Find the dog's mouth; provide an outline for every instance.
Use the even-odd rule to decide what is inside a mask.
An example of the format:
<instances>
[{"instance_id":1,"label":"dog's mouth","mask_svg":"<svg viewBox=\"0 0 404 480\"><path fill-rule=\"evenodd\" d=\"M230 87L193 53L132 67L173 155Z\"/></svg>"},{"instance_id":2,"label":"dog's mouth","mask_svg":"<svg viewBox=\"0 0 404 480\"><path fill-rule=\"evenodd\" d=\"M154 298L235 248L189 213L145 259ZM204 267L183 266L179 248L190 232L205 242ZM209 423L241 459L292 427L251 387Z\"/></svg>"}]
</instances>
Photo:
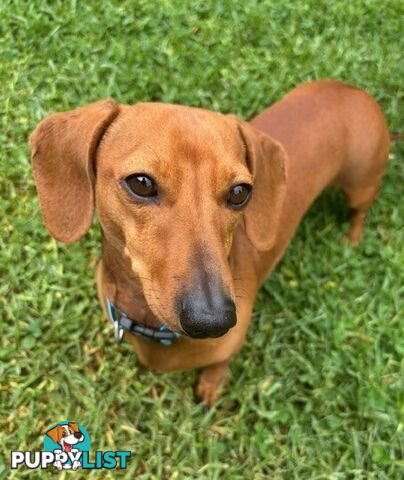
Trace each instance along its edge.
<instances>
[{"instance_id":1,"label":"dog's mouth","mask_svg":"<svg viewBox=\"0 0 404 480\"><path fill-rule=\"evenodd\" d=\"M63 442L63 447L64 451L69 452L71 451L72 447L72 445L65 442Z\"/></svg>"}]
</instances>

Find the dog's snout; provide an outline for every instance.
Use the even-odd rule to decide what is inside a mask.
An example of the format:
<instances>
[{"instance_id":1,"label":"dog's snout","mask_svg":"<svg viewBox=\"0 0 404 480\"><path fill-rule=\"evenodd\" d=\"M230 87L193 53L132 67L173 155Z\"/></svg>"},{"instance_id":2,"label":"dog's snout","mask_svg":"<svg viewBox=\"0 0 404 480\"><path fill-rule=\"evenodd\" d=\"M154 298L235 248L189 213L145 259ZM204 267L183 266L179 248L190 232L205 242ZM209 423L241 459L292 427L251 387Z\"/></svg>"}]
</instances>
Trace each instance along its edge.
<instances>
[{"instance_id":1,"label":"dog's snout","mask_svg":"<svg viewBox=\"0 0 404 480\"><path fill-rule=\"evenodd\" d=\"M75 432L74 435L74 437L78 439L78 440L82 439L83 435L81 432Z\"/></svg>"},{"instance_id":2,"label":"dog's snout","mask_svg":"<svg viewBox=\"0 0 404 480\"><path fill-rule=\"evenodd\" d=\"M215 338L223 335L236 324L236 306L227 293L220 288L204 288L200 286L195 286L195 288L183 294L180 298L178 303L181 326L190 337L197 338Z\"/></svg>"}]
</instances>

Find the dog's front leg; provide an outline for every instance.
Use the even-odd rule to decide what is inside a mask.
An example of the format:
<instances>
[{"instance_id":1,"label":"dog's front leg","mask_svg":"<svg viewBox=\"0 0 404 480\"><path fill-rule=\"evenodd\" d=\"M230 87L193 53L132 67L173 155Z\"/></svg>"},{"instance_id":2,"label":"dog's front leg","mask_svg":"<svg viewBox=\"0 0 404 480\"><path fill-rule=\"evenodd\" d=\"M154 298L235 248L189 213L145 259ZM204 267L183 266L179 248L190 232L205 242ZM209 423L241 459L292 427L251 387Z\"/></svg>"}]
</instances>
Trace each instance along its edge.
<instances>
[{"instance_id":1,"label":"dog's front leg","mask_svg":"<svg viewBox=\"0 0 404 480\"><path fill-rule=\"evenodd\" d=\"M62 454L62 450L61 449L57 449L55 450L54 451L55 457L56 459L53 465L57 470L61 471L63 468L63 467L62 463L60 459L60 455Z\"/></svg>"},{"instance_id":2,"label":"dog's front leg","mask_svg":"<svg viewBox=\"0 0 404 480\"><path fill-rule=\"evenodd\" d=\"M222 383L227 372L230 359L210 365L204 368L199 378L196 390L196 394L202 401L205 405L210 406L217 400L221 383Z\"/></svg>"}]
</instances>

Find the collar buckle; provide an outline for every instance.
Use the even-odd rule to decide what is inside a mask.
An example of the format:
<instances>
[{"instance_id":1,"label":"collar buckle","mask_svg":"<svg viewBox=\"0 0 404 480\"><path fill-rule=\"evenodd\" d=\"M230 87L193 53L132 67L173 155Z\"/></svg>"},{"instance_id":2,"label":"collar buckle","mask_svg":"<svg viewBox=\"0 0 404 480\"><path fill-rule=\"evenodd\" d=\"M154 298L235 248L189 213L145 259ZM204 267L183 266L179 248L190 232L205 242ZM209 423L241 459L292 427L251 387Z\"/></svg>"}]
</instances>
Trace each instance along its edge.
<instances>
[{"instance_id":1,"label":"collar buckle","mask_svg":"<svg viewBox=\"0 0 404 480\"><path fill-rule=\"evenodd\" d=\"M117 317L120 316L120 312L117 309L108 298L106 301L106 303L108 315L113 327L114 337L117 344L119 344L122 342L124 334L124 329L121 325L120 322L120 318Z\"/></svg>"},{"instance_id":2,"label":"collar buckle","mask_svg":"<svg viewBox=\"0 0 404 480\"><path fill-rule=\"evenodd\" d=\"M163 325L158 329L153 328L137 323L128 317L126 313L117 308L109 299L106 299L106 306L109 318L112 324L115 339L118 344L122 342L125 330L133 335L144 338L148 340L152 340L163 346L170 346L182 336L179 332L171 331L167 326Z\"/></svg>"},{"instance_id":3,"label":"collar buckle","mask_svg":"<svg viewBox=\"0 0 404 480\"><path fill-rule=\"evenodd\" d=\"M116 343L118 344L122 343L124 333L124 329L121 327L118 321L114 321L113 327L114 329L114 335Z\"/></svg>"}]
</instances>

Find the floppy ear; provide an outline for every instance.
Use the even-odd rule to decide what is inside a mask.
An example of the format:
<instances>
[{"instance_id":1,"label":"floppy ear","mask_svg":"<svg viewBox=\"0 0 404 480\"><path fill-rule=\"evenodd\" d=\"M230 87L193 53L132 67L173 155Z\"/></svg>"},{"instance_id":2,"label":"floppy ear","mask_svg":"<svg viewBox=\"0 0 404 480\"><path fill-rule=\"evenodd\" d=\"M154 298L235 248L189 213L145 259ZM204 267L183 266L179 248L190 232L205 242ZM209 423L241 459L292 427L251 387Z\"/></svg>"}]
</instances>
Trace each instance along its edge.
<instances>
[{"instance_id":1,"label":"floppy ear","mask_svg":"<svg viewBox=\"0 0 404 480\"><path fill-rule=\"evenodd\" d=\"M78 423L69 423L68 425L73 431L77 433L80 432L78 425Z\"/></svg>"},{"instance_id":2,"label":"floppy ear","mask_svg":"<svg viewBox=\"0 0 404 480\"><path fill-rule=\"evenodd\" d=\"M238 120L238 127L245 147L247 164L254 178L254 182L251 199L244 212L244 222L248 239L258 251L268 251L274 246L279 226L286 189L286 171L287 155L283 147L276 140L254 128L244 121Z\"/></svg>"},{"instance_id":3,"label":"floppy ear","mask_svg":"<svg viewBox=\"0 0 404 480\"><path fill-rule=\"evenodd\" d=\"M107 128L118 114L119 108L112 100L105 100L88 105L69 112L54 114L43 120L36 128L30 138L30 144L32 151L32 162L42 215L46 226L50 234L57 240L68 243L77 240L86 233L91 223L94 207L94 173L93 166L95 154L100 141Z\"/></svg>"},{"instance_id":4,"label":"floppy ear","mask_svg":"<svg viewBox=\"0 0 404 480\"><path fill-rule=\"evenodd\" d=\"M59 425L48 431L46 433L54 442L59 444L61 437L62 427Z\"/></svg>"}]
</instances>

